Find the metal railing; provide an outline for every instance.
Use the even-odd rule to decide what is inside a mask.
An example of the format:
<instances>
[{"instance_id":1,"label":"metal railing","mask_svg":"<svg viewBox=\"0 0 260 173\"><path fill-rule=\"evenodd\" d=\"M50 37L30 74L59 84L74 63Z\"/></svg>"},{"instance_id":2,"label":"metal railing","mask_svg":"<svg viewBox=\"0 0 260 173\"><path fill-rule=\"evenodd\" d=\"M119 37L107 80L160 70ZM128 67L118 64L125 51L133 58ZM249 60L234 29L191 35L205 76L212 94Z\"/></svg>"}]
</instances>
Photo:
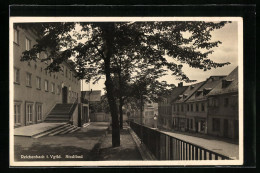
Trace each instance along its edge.
<instances>
[{"instance_id":1,"label":"metal railing","mask_svg":"<svg viewBox=\"0 0 260 173\"><path fill-rule=\"evenodd\" d=\"M141 125L131 121L127 121L132 129L142 141L145 145L153 154L158 160L232 160L228 157L223 155L207 149L192 143L173 137L151 128L145 126L141 126Z\"/></svg>"}]
</instances>

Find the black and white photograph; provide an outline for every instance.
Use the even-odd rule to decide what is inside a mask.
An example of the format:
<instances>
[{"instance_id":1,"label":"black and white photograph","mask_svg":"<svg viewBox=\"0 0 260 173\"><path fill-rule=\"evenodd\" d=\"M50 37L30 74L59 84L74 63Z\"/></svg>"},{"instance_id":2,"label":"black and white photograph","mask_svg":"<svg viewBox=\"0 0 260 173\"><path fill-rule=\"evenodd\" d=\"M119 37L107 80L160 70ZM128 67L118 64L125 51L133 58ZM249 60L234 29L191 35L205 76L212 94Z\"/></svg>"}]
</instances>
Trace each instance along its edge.
<instances>
[{"instance_id":1,"label":"black and white photograph","mask_svg":"<svg viewBox=\"0 0 260 173\"><path fill-rule=\"evenodd\" d=\"M9 38L10 113L9 117L10 135L10 166L160 166L183 165L243 165L243 159L243 43L243 17L139 17L10 17Z\"/></svg>"}]
</instances>

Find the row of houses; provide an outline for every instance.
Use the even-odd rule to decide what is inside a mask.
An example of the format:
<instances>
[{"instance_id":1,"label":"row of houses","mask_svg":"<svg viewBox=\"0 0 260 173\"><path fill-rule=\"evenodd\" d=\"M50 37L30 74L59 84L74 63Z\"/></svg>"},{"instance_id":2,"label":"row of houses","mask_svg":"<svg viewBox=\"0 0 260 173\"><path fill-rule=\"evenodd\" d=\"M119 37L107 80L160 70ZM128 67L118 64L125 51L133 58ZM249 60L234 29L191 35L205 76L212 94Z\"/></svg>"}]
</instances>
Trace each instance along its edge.
<instances>
[{"instance_id":1,"label":"row of houses","mask_svg":"<svg viewBox=\"0 0 260 173\"><path fill-rule=\"evenodd\" d=\"M235 139L238 139L238 66L227 76L211 76L205 81L187 86L183 86L182 82L177 85L179 86L173 89L170 95L164 96L158 104L159 116L158 115L159 126L170 130L183 131L213 135Z\"/></svg>"}]
</instances>

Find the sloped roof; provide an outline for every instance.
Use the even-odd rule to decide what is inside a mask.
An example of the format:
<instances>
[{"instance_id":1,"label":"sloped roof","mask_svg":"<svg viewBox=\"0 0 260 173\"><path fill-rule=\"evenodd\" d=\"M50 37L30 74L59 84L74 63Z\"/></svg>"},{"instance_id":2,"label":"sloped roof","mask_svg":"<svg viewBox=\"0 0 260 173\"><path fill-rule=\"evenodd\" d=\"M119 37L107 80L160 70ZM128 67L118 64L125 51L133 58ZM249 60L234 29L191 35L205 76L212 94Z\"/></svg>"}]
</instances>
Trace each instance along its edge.
<instances>
[{"instance_id":1,"label":"sloped roof","mask_svg":"<svg viewBox=\"0 0 260 173\"><path fill-rule=\"evenodd\" d=\"M208 96L213 95L217 95L229 93L236 92L238 92L238 67L236 67L228 76L223 79L226 80L232 81L227 87L223 88L222 87L222 81L221 79L211 92L209 92Z\"/></svg>"},{"instance_id":2,"label":"sloped roof","mask_svg":"<svg viewBox=\"0 0 260 173\"><path fill-rule=\"evenodd\" d=\"M200 100L206 99L206 98L208 94L208 92L205 96L203 93L204 90L208 90L209 92L213 90L214 88L225 76L210 76L203 85L200 86L197 91L201 91L197 96L197 92L194 92L187 101L187 102L191 101Z\"/></svg>"},{"instance_id":3,"label":"sloped roof","mask_svg":"<svg viewBox=\"0 0 260 173\"><path fill-rule=\"evenodd\" d=\"M170 102L174 102L178 97L178 96L184 92L188 87L189 86L180 86L182 87L177 87L173 89L170 96L169 95L170 101Z\"/></svg>"},{"instance_id":4,"label":"sloped roof","mask_svg":"<svg viewBox=\"0 0 260 173\"><path fill-rule=\"evenodd\" d=\"M180 103L184 102L188 99L189 99L190 96L196 91L198 90L196 89L199 89L201 85L202 85L206 82L204 81L202 82L200 82L195 84L189 85L187 89L182 93L182 96L180 99L176 100L175 104L176 103ZM183 96L183 95L185 95L185 99Z\"/></svg>"},{"instance_id":5,"label":"sloped roof","mask_svg":"<svg viewBox=\"0 0 260 173\"><path fill-rule=\"evenodd\" d=\"M82 91L81 94L82 92L82 97L90 101L91 102L100 101L101 99L101 90L94 90L90 91Z\"/></svg>"}]
</instances>

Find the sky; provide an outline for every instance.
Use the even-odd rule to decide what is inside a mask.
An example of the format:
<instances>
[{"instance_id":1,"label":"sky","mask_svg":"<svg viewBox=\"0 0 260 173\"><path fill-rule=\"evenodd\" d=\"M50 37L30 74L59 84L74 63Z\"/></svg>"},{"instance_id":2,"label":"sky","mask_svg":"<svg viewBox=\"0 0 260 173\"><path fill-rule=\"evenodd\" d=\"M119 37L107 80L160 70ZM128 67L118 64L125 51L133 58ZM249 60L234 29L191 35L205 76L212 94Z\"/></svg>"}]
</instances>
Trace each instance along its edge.
<instances>
[{"instance_id":1,"label":"sky","mask_svg":"<svg viewBox=\"0 0 260 173\"><path fill-rule=\"evenodd\" d=\"M209 55L209 58L214 61L220 63L224 62L228 62L232 63L223 67L215 68L217 69L213 68L210 70L206 71L206 72L200 69L191 68L186 64L182 64L183 66L183 71L191 80L195 80L197 81L193 83L204 81L209 77L213 75L227 75L234 69L238 66L238 23L236 22L226 24L223 28L213 31L212 34L212 41L216 41L218 40L222 42L219 46L213 49L214 50L213 54ZM98 81L98 83L93 85L92 83L86 83L82 81L83 90L101 90L102 94L104 94L104 86L105 78L102 79ZM180 81L181 80L177 80L175 76L170 75L170 71L169 74L161 78L161 81L165 80L166 81L170 84L174 84L177 86ZM185 83L184 81L184 85L189 85L192 83Z\"/></svg>"}]
</instances>

